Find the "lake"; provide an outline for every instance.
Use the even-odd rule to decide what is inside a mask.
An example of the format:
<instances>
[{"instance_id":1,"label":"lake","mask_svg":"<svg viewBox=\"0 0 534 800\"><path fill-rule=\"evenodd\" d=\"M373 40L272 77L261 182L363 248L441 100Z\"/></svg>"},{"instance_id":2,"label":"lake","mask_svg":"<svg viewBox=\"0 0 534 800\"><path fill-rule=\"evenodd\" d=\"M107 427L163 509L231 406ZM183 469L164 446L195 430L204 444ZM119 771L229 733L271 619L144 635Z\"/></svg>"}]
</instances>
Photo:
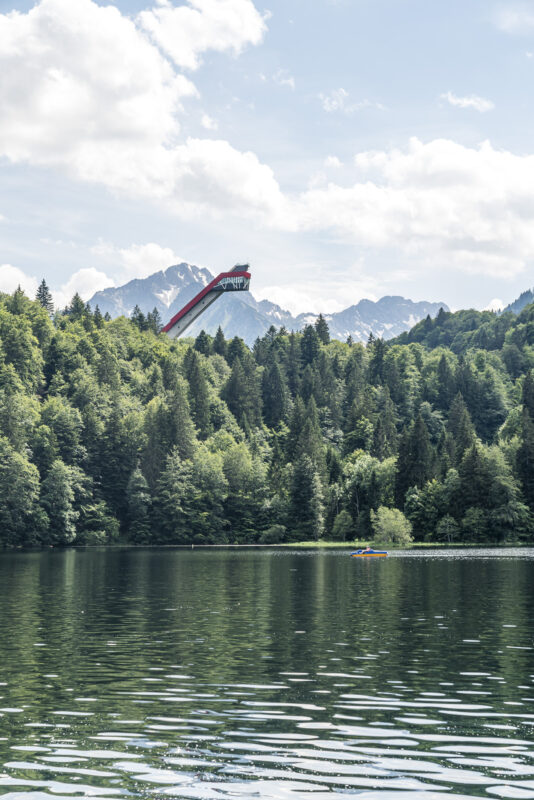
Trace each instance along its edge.
<instances>
[{"instance_id":1,"label":"lake","mask_svg":"<svg viewBox=\"0 0 534 800\"><path fill-rule=\"evenodd\" d=\"M443 797L534 798L534 550L461 550L395 553L386 559L351 559L346 551L125 549L0 553L0 795L5 799L159 797L222 800L229 798L330 798L335 795L386 800L438 800Z\"/></svg>"}]
</instances>

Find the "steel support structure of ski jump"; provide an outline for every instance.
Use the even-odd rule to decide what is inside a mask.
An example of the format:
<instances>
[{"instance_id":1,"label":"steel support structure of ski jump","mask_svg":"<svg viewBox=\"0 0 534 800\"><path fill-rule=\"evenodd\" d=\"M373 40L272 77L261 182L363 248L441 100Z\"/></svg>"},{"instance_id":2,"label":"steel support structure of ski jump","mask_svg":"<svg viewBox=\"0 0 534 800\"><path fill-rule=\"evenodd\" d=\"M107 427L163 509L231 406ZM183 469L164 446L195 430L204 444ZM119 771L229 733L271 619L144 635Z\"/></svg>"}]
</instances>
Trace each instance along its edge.
<instances>
[{"instance_id":1,"label":"steel support structure of ski jump","mask_svg":"<svg viewBox=\"0 0 534 800\"><path fill-rule=\"evenodd\" d=\"M161 329L172 338L178 337L214 302L226 292L247 291L249 287L251 275L249 265L236 265L231 271L221 273L216 277L189 302Z\"/></svg>"}]
</instances>

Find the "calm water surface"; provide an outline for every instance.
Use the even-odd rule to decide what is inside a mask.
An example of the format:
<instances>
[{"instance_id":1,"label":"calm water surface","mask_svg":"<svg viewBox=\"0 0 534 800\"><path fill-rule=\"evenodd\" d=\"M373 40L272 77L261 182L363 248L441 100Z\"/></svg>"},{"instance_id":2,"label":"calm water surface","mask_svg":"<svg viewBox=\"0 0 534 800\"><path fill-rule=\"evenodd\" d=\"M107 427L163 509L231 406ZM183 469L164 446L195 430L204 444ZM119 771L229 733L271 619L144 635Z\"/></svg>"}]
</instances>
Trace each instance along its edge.
<instances>
[{"instance_id":1,"label":"calm water surface","mask_svg":"<svg viewBox=\"0 0 534 800\"><path fill-rule=\"evenodd\" d=\"M534 798L534 551L480 551L392 555L386 560L356 560L341 552L124 550L0 554L0 796L5 800L91 797L196 798L214 800L257 798L330 798L334 795L401 800L473 797Z\"/></svg>"}]
</instances>

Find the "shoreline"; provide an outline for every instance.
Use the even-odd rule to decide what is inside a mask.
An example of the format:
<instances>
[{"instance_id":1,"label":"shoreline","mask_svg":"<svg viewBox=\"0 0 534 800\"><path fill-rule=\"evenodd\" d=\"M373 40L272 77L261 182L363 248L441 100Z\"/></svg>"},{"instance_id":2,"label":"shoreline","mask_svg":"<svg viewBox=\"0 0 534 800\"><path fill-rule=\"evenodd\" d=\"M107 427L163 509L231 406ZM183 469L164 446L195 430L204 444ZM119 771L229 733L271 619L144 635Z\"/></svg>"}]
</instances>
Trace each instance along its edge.
<instances>
[{"instance_id":1,"label":"shoreline","mask_svg":"<svg viewBox=\"0 0 534 800\"><path fill-rule=\"evenodd\" d=\"M252 543L190 544L173 543L165 544L144 544L124 543L85 545L81 544L57 545L48 545L32 547L0 547L0 554L16 552L35 553L71 550L120 550L129 549L134 550L161 549L204 550L211 549L215 550L226 549L266 549L353 550L360 549L366 546L367 542L325 541L305 541L301 542L283 542L274 544ZM517 542L491 542L477 543L459 542L455 543L443 542L416 542L405 545L381 544L374 545L390 551L401 551L451 549L534 549L534 542L523 543Z\"/></svg>"}]
</instances>

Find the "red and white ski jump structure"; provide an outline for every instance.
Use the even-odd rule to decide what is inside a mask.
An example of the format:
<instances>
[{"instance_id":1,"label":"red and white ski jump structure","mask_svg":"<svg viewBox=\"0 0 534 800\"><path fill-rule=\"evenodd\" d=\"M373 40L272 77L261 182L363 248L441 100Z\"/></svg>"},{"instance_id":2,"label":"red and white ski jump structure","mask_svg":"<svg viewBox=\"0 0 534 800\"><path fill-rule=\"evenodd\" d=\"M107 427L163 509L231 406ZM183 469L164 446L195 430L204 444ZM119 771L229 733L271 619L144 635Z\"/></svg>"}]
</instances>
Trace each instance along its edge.
<instances>
[{"instance_id":1,"label":"red and white ski jump structure","mask_svg":"<svg viewBox=\"0 0 534 800\"><path fill-rule=\"evenodd\" d=\"M162 330L172 338L178 337L214 302L226 292L245 291L249 289L251 275L249 264L245 265L236 265L231 271L221 273L207 285L172 318Z\"/></svg>"}]
</instances>

